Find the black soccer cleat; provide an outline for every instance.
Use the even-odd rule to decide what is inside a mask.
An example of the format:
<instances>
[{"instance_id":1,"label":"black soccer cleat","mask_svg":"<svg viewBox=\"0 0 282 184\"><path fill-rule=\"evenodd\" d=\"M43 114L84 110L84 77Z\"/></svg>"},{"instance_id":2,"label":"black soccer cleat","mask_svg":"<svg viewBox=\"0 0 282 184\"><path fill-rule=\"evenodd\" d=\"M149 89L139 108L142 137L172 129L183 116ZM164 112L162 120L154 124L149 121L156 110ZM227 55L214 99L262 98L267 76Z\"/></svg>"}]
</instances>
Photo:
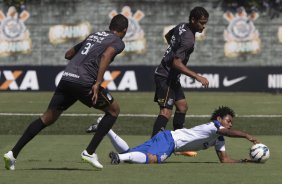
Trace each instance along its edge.
<instances>
[{"instance_id":1,"label":"black soccer cleat","mask_svg":"<svg viewBox=\"0 0 282 184\"><path fill-rule=\"evenodd\" d=\"M112 151L112 152L109 153L109 157L111 158L111 164L117 165L121 162L120 161L118 153L116 153Z\"/></svg>"}]
</instances>

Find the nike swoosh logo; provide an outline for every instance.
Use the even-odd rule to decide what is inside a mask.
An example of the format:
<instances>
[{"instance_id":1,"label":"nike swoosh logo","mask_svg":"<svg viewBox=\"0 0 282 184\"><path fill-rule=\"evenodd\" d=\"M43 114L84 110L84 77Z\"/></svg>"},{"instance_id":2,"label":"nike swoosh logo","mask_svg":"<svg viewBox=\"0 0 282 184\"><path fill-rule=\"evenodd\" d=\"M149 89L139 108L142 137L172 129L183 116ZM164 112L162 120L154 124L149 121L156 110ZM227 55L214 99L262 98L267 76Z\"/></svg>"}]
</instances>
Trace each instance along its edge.
<instances>
[{"instance_id":1,"label":"nike swoosh logo","mask_svg":"<svg viewBox=\"0 0 282 184\"><path fill-rule=\"evenodd\" d=\"M86 155L85 153L82 153L82 155L87 157L92 158L90 155Z\"/></svg>"},{"instance_id":2,"label":"nike swoosh logo","mask_svg":"<svg viewBox=\"0 0 282 184\"><path fill-rule=\"evenodd\" d=\"M223 86L228 87L233 85L247 78L247 76L244 76L230 80L227 79L227 77L224 77L223 82Z\"/></svg>"}]
</instances>

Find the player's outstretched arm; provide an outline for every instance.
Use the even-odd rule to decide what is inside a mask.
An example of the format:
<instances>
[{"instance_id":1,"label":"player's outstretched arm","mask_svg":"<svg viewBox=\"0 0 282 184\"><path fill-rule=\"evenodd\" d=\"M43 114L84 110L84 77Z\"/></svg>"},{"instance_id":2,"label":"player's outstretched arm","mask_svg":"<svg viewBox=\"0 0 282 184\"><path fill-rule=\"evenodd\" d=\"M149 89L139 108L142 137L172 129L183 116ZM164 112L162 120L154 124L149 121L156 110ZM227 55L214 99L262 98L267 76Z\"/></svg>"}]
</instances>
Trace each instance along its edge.
<instances>
[{"instance_id":1,"label":"player's outstretched arm","mask_svg":"<svg viewBox=\"0 0 282 184\"><path fill-rule=\"evenodd\" d=\"M231 158L230 158L226 152L224 151L216 151L218 157L221 163L257 163L251 160L247 159L236 160Z\"/></svg>"},{"instance_id":2,"label":"player's outstretched arm","mask_svg":"<svg viewBox=\"0 0 282 184\"><path fill-rule=\"evenodd\" d=\"M219 129L217 133L221 135L230 137L245 138L254 144L260 143L259 142L256 138L251 135L248 134L248 133L241 131L232 129L222 128L223 129Z\"/></svg>"}]
</instances>

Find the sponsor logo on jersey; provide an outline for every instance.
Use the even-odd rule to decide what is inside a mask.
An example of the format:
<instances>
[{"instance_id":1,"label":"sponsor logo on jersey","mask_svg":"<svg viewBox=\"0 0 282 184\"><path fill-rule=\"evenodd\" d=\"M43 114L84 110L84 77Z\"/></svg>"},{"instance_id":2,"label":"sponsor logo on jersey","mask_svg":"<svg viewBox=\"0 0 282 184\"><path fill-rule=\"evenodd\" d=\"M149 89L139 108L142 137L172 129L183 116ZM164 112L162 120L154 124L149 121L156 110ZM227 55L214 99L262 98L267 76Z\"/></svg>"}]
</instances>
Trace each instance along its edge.
<instances>
[{"instance_id":1,"label":"sponsor logo on jersey","mask_svg":"<svg viewBox=\"0 0 282 184\"><path fill-rule=\"evenodd\" d=\"M67 72L65 72L64 71L63 76L68 77L75 78L79 79L81 77L79 75Z\"/></svg>"},{"instance_id":2,"label":"sponsor logo on jersey","mask_svg":"<svg viewBox=\"0 0 282 184\"><path fill-rule=\"evenodd\" d=\"M233 12L227 11L223 16L229 23L228 27L225 29L224 34L224 38L226 42L224 48L225 56L230 57L236 57L242 54L250 53L255 54L257 54L260 50L261 46L261 42L258 31L255 27L253 22L259 17L258 13L254 11L248 16L244 8L242 7L238 8L237 12L234 16Z\"/></svg>"},{"instance_id":3,"label":"sponsor logo on jersey","mask_svg":"<svg viewBox=\"0 0 282 184\"><path fill-rule=\"evenodd\" d=\"M245 79L247 78L247 76L244 76L240 77L232 79L231 80L226 77L224 77L223 81L223 85L224 87L228 87L240 82Z\"/></svg>"},{"instance_id":4,"label":"sponsor logo on jersey","mask_svg":"<svg viewBox=\"0 0 282 184\"><path fill-rule=\"evenodd\" d=\"M24 23L29 17L31 15L26 10L22 11L19 16L15 7L11 6L8 10L7 15L5 15L0 9L0 56L8 56L16 54L27 54L31 52L31 48L32 42L30 38L30 34Z\"/></svg>"},{"instance_id":5,"label":"sponsor logo on jersey","mask_svg":"<svg viewBox=\"0 0 282 184\"><path fill-rule=\"evenodd\" d=\"M129 23L127 32L124 38L123 39L125 43L125 48L122 54L132 53L142 54L145 52L146 48L146 40L144 36L144 32L139 23L139 21L141 21L145 15L141 10L138 10L133 14L130 7L128 6L124 6L122 9L121 14L122 14L128 18ZM112 18L116 15L118 14L116 10L114 10L109 13L109 17Z\"/></svg>"},{"instance_id":6,"label":"sponsor logo on jersey","mask_svg":"<svg viewBox=\"0 0 282 184\"><path fill-rule=\"evenodd\" d=\"M39 90L39 86L38 81L37 74L35 70L29 70L25 71L21 70L13 70L15 71L7 70L2 70L4 71L0 71L0 91L5 91L12 90L10 91L17 90Z\"/></svg>"},{"instance_id":7,"label":"sponsor logo on jersey","mask_svg":"<svg viewBox=\"0 0 282 184\"><path fill-rule=\"evenodd\" d=\"M82 40L90 34L91 30L91 26L89 22L86 21L81 23L70 25L55 25L50 27L49 30L49 39L50 43L55 44L60 44L68 41L69 40L74 40L74 39L78 40Z\"/></svg>"},{"instance_id":8,"label":"sponsor logo on jersey","mask_svg":"<svg viewBox=\"0 0 282 184\"><path fill-rule=\"evenodd\" d=\"M269 74L268 77L268 88L273 88L275 89L282 88L282 74Z\"/></svg>"}]
</instances>

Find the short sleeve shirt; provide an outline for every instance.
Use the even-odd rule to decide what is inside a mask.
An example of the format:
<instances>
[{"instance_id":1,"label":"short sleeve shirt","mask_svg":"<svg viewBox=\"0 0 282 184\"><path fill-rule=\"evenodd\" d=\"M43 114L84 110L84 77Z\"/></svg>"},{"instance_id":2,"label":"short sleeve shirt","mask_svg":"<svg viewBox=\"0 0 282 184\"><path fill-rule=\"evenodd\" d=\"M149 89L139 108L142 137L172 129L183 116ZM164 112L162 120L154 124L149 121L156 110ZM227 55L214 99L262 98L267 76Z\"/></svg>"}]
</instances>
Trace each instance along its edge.
<instances>
[{"instance_id":1,"label":"short sleeve shirt","mask_svg":"<svg viewBox=\"0 0 282 184\"><path fill-rule=\"evenodd\" d=\"M224 137L218 134L217 133L218 129L225 128L217 121L213 121L215 122L210 122L206 124L199 125L189 129L183 128L185 129L180 129L173 131L171 131L172 136L175 142L175 150L176 152L187 151L197 151L201 150L206 149L212 146L215 146L215 149L219 151L225 151L225 144Z\"/></svg>"},{"instance_id":2,"label":"short sleeve shirt","mask_svg":"<svg viewBox=\"0 0 282 184\"><path fill-rule=\"evenodd\" d=\"M171 67L173 62L174 58L179 58L181 59L183 64L186 65L192 52L194 51L195 37L194 33L192 32L187 23L180 23L180 24L173 28L170 32L172 32L172 37L171 35L170 43L164 55L160 65L156 68L155 74L174 80L178 80L178 77L179 79L181 73Z\"/></svg>"},{"instance_id":3,"label":"short sleeve shirt","mask_svg":"<svg viewBox=\"0 0 282 184\"><path fill-rule=\"evenodd\" d=\"M121 38L109 31L101 31L103 32L98 32L90 34L82 43L80 50L76 54L69 62L65 69L62 79L63 80L71 81L76 83L88 85L92 85L96 80L100 62L103 52L109 47L115 48L115 54L112 60L113 62L114 57L123 51L125 47L125 45Z\"/></svg>"}]
</instances>

